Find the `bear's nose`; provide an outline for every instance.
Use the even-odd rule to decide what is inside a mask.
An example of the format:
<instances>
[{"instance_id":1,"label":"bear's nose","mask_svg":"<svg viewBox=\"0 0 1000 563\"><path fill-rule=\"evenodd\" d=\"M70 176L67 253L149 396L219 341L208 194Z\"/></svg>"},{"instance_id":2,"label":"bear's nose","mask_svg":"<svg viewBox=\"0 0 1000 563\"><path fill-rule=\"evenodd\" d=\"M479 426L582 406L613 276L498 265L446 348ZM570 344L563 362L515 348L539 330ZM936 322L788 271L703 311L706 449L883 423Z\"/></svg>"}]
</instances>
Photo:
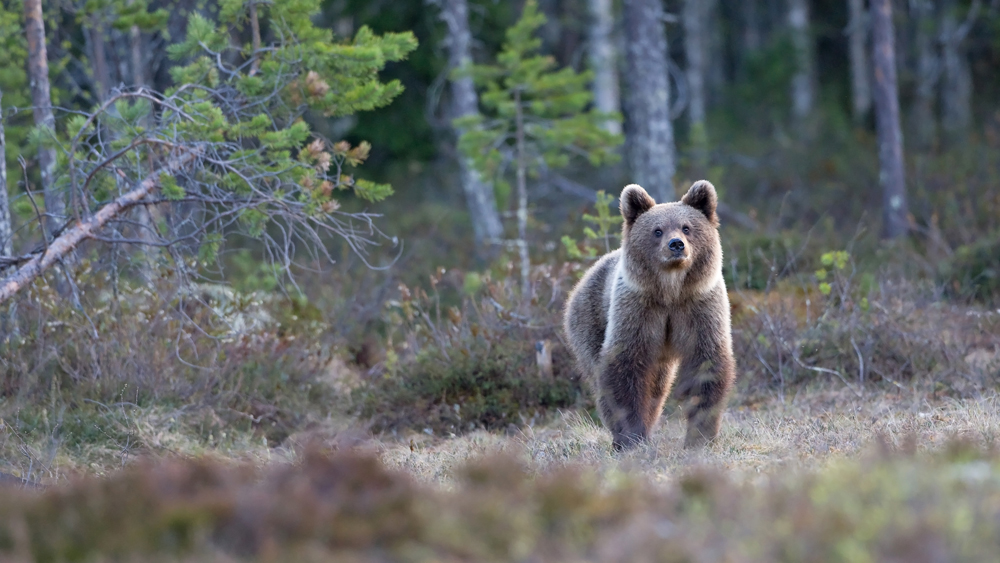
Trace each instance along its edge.
<instances>
[{"instance_id":1,"label":"bear's nose","mask_svg":"<svg viewBox=\"0 0 1000 563\"><path fill-rule=\"evenodd\" d=\"M668 243L668 247L671 251L675 252L679 252L684 250L684 242L679 238L673 238Z\"/></svg>"}]
</instances>

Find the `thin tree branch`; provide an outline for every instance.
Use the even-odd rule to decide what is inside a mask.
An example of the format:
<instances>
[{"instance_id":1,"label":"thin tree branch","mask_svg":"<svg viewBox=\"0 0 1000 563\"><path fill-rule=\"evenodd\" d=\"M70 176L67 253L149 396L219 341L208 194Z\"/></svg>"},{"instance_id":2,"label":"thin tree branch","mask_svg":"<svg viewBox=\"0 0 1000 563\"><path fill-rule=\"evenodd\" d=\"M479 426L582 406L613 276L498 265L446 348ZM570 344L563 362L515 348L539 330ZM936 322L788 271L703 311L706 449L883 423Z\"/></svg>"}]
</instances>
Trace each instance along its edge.
<instances>
[{"instance_id":1,"label":"thin tree branch","mask_svg":"<svg viewBox=\"0 0 1000 563\"><path fill-rule=\"evenodd\" d=\"M41 275L49 268L58 263L85 240L90 238L106 224L128 209L140 203L158 184L162 173L174 174L199 157L203 153L203 148L192 148L168 162L165 166L149 175L133 189L102 208L88 219L77 224L52 241L48 249L19 268L4 280L0 289L0 303L5 302Z\"/></svg>"}]
</instances>

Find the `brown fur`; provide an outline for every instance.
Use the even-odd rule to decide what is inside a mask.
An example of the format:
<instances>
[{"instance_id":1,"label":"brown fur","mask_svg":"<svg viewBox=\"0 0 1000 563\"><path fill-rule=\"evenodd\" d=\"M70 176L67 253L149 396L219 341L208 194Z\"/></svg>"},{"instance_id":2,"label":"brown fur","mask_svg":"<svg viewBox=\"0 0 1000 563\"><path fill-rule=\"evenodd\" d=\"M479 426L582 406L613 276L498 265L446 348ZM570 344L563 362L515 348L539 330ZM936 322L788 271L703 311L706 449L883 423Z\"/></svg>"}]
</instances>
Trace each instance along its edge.
<instances>
[{"instance_id":1,"label":"brown fur","mask_svg":"<svg viewBox=\"0 0 1000 563\"><path fill-rule=\"evenodd\" d=\"M583 277L569 297L564 322L569 344L581 368L594 386L601 419L612 432L614 447L621 450L647 438L658 419L671 388L684 403L688 424L685 447L701 446L718 435L721 415L736 373L732 350L729 301L722 275L722 252L718 229L716 190L708 181L695 182L680 202L658 204L637 184L624 187L619 203L624 220L621 248L602 257ZM683 242L683 250L669 248L671 240Z\"/></svg>"}]
</instances>

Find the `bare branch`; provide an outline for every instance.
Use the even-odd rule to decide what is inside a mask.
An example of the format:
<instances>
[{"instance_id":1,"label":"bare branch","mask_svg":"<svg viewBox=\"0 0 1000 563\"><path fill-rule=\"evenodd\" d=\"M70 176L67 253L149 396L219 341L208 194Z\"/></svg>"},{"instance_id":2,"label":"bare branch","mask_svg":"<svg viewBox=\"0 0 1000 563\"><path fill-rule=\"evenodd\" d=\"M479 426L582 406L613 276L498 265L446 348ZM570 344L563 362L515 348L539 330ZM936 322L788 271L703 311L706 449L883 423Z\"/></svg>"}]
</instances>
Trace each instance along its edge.
<instances>
[{"instance_id":1,"label":"bare branch","mask_svg":"<svg viewBox=\"0 0 1000 563\"><path fill-rule=\"evenodd\" d=\"M133 189L102 208L90 218L75 225L56 238L43 253L33 258L5 279L0 287L0 303L3 303L68 255L81 243L92 236L105 225L126 210L141 202L159 183L161 174L174 174L197 159L203 150L193 147L171 160L162 168L151 174Z\"/></svg>"}]
</instances>

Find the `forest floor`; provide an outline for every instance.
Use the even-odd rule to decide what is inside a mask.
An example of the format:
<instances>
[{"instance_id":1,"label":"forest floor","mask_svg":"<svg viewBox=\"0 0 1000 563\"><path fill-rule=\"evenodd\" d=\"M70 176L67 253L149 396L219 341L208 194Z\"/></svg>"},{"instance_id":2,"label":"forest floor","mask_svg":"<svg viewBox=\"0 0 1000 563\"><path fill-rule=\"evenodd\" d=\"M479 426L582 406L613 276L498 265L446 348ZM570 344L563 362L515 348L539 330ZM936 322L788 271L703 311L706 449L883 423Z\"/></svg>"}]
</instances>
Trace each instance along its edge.
<instances>
[{"instance_id":1,"label":"forest floor","mask_svg":"<svg viewBox=\"0 0 1000 563\"><path fill-rule=\"evenodd\" d=\"M51 384L30 397L0 399L0 561L118 560L197 561L685 561L983 561L1000 552L1000 398L995 389L1000 370L1000 312L932 302L928 305L873 299L869 314L841 305L821 317L796 314L801 295L790 293L742 294L734 308L744 372L725 413L720 437L701 451L682 448L685 422L676 403L670 401L649 442L625 453L612 453L610 434L582 408L567 408L497 430L450 435L415 424L375 433L344 404L327 403L353 396L339 386L362 377L361 368L334 357L301 382L263 355L257 384L274 383L273 403L130 401L124 391L112 400L79 399ZM781 359L773 346L783 343L825 354L799 360L804 368L775 379L752 362ZM15 477L28 477L43 490L17 486ZM305 408L294 420L279 412ZM862 382L862 373L890 374ZM808 364L839 367L818 372ZM863 360L863 368L841 360ZM409 378L431 376L414 370Z\"/></svg>"},{"instance_id":2,"label":"forest floor","mask_svg":"<svg viewBox=\"0 0 1000 563\"><path fill-rule=\"evenodd\" d=\"M558 420L542 427L524 427L512 435L481 431L453 438L433 438L424 434L378 442L377 447L386 466L403 470L427 482L447 484L457 469L475 459L496 454L514 455L533 473L568 466L585 466L604 472L625 471L659 481L670 480L692 467L713 467L739 477L793 470L808 471L820 470L830 462L856 458L877 449L929 451L959 439L990 449L1000 443L1000 399L995 395L978 399L938 400L873 391L861 399L846 390L828 389L802 393L783 403L776 401L748 407L737 407L726 412L720 437L701 452L683 449L685 422L678 411L665 415L650 442L626 453L612 453L610 433L586 416L575 412L562 413Z\"/></svg>"}]
</instances>

